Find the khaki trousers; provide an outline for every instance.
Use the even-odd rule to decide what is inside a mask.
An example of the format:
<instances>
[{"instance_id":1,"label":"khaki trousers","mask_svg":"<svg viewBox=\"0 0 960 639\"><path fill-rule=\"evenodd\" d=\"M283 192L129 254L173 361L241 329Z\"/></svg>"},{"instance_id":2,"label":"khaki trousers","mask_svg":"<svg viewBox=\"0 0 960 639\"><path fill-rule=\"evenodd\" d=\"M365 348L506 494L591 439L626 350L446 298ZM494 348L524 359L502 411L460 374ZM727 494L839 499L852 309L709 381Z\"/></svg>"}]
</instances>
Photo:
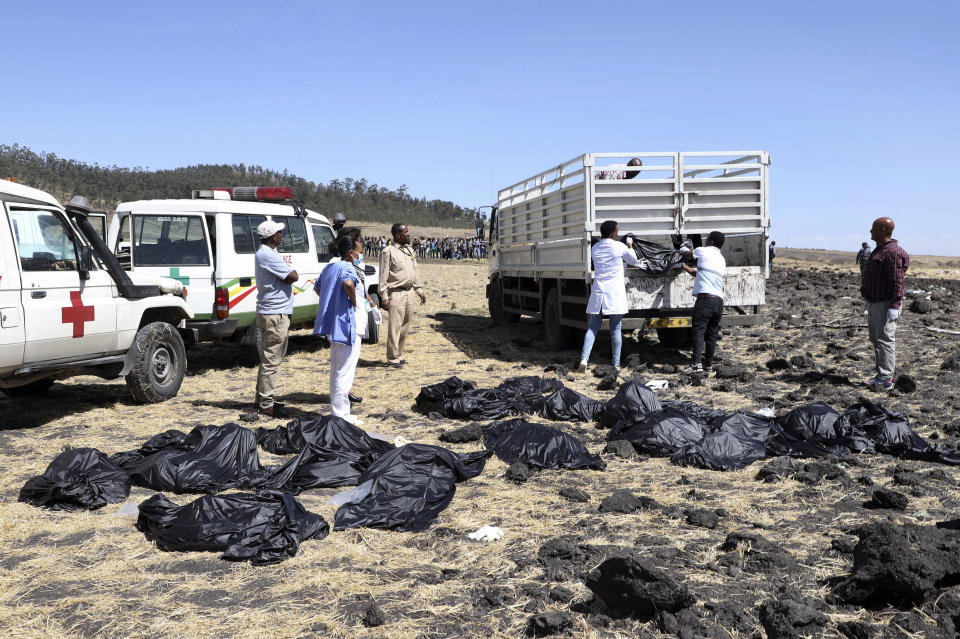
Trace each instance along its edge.
<instances>
[{"instance_id":1,"label":"khaki trousers","mask_svg":"<svg viewBox=\"0 0 960 639\"><path fill-rule=\"evenodd\" d=\"M268 315L256 314L256 324L261 334L260 366L258 372L255 403L259 409L267 409L273 406L279 366L282 361L287 339L290 322L289 316L284 314L272 314Z\"/></svg>"},{"instance_id":2,"label":"khaki trousers","mask_svg":"<svg viewBox=\"0 0 960 639\"><path fill-rule=\"evenodd\" d=\"M401 359L406 339L409 329L409 325L412 320L418 297L413 288L405 291L392 291L389 298L388 323L388 330L386 354L388 362L396 363Z\"/></svg>"}]
</instances>

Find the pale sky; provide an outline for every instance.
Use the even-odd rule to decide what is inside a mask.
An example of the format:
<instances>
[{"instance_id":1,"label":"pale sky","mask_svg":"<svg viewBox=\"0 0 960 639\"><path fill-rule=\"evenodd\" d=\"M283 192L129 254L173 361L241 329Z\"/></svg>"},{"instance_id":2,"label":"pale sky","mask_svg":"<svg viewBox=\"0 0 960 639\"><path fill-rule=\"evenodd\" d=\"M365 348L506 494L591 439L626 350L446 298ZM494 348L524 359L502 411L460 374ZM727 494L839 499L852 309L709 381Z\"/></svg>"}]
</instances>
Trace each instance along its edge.
<instances>
[{"instance_id":1,"label":"pale sky","mask_svg":"<svg viewBox=\"0 0 960 639\"><path fill-rule=\"evenodd\" d=\"M952 2L686 2L682 3L474 2L263 3L259 2L74 3L8 4L4 9L4 93L0 106L0 141L89 163L158 169L205 163L252 163L324 183L348 176L471 207L492 204L496 190L585 152L735 150L767 150L772 154L770 211L777 245L856 250L876 216L892 216L902 245L912 253L960 255L955 150L960 139L957 104L960 97L960 4Z\"/></svg>"}]
</instances>

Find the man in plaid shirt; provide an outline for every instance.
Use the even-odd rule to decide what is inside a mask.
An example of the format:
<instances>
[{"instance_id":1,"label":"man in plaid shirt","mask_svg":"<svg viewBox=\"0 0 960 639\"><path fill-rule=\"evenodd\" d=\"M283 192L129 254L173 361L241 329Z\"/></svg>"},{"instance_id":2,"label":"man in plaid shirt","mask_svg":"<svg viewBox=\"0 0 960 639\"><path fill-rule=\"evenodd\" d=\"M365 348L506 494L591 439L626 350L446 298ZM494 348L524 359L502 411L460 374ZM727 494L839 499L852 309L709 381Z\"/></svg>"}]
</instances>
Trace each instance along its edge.
<instances>
[{"instance_id":1,"label":"man in plaid shirt","mask_svg":"<svg viewBox=\"0 0 960 639\"><path fill-rule=\"evenodd\" d=\"M877 245L863 268L861 291L864 300L864 311L868 319L869 338L874 348L876 363L876 376L865 383L869 386L885 390L892 388L895 365L895 334L904 294L904 278L910 262L909 256L892 237L894 223L892 219L885 217L874 220L871 230L871 237Z\"/></svg>"}]
</instances>

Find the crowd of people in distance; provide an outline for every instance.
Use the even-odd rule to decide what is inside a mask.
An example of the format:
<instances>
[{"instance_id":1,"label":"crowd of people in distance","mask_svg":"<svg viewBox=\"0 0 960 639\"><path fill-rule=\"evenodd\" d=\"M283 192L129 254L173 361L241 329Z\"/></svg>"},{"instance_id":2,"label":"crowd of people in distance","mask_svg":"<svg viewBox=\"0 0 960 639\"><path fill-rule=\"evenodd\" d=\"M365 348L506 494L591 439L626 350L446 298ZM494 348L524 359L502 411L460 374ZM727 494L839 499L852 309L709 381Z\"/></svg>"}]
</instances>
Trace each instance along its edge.
<instances>
[{"instance_id":1,"label":"crowd of people in distance","mask_svg":"<svg viewBox=\"0 0 960 639\"><path fill-rule=\"evenodd\" d=\"M487 241L481 238L467 237L413 237L410 244L412 250L419 259L441 259L450 260L473 259L479 260L487 258ZM377 257L392 243L393 239L383 236L364 236L363 243L365 252L372 256Z\"/></svg>"}]
</instances>

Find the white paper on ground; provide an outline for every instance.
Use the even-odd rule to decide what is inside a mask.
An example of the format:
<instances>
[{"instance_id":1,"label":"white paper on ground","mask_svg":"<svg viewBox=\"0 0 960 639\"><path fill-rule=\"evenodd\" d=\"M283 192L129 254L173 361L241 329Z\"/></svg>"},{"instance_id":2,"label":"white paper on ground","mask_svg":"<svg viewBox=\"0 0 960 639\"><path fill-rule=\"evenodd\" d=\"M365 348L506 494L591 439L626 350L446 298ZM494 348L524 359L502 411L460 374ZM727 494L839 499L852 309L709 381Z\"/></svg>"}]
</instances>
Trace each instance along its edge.
<instances>
[{"instance_id":1,"label":"white paper on ground","mask_svg":"<svg viewBox=\"0 0 960 639\"><path fill-rule=\"evenodd\" d=\"M496 541L502 538L504 533L501 528L485 525L476 531L467 535L472 540L489 542Z\"/></svg>"},{"instance_id":2,"label":"white paper on ground","mask_svg":"<svg viewBox=\"0 0 960 639\"><path fill-rule=\"evenodd\" d=\"M328 502L339 507L345 504L358 502L366 497L371 491L373 480L368 481L340 492L330 497Z\"/></svg>"}]
</instances>

